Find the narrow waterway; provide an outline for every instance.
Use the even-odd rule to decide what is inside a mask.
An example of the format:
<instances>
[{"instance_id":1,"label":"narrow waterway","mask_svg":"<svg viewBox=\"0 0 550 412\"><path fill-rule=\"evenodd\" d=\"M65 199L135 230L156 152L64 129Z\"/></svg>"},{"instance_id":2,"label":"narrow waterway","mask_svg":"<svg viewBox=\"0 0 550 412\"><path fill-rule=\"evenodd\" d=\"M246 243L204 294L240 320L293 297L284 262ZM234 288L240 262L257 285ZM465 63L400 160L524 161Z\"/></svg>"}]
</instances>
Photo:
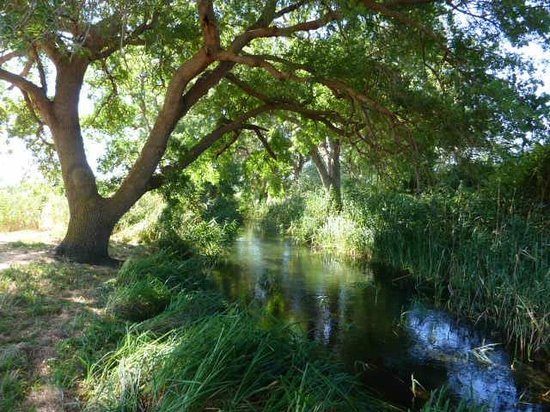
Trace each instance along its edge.
<instances>
[{"instance_id":1,"label":"narrow waterway","mask_svg":"<svg viewBox=\"0 0 550 412\"><path fill-rule=\"evenodd\" d=\"M350 371L359 372L367 385L377 391L384 398L408 407L417 406L427 390L446 385L454 396L487 406L488 411L544 411L550 409L540 405L529 403L528 377L512 367L510 357L499 343L488 338L468 324L458 322L445 312L421 305L405 290L401 290L390 281L387 274L376 273L369 267L315 253L305 247L294 245L290 240L265 238L252 229L247 229L237 240L227 259L213 272L219 288L230 298L261 307L269 314L285 320L300 332L331 348Z\"/></svg>"}]
</instances>

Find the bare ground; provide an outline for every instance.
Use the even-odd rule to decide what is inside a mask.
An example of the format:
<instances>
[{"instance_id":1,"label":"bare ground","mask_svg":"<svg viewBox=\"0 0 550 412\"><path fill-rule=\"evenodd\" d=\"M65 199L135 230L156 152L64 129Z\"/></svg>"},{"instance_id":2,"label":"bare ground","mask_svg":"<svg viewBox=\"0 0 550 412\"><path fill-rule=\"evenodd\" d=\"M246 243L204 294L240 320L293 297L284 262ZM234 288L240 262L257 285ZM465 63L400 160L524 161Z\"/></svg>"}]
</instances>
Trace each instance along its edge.
<instances>
[{"instance_id":1,"label":"bare ground","mask_svg":"<svg viewBox=\"0 0 550 412\"><path fill-rule=\"evenodd\" d=\"M0 233L0 270L6 269L13 265L25 264L38 261L51 261L53 257L53 248L59 239L49 232L33 231L28 231L6 232Z\"/></svg>"}]
</instances>

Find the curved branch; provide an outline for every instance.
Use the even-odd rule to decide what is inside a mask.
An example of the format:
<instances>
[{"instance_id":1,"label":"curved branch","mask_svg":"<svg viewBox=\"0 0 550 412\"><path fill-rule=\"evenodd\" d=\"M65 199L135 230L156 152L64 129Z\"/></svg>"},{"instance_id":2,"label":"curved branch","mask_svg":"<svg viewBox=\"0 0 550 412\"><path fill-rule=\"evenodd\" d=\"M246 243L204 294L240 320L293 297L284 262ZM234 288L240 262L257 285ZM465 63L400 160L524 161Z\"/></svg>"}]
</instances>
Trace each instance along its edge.
<instances>
[{"instance_id":1,"label":"curved branch","mask_svg":"<svg viewBox=\"0 0 550 412\"><path fill-rule=\"evenodd\" d=\"M257 99L266 103L275 105L282 110L298 113L311 120L321 122L328 128L338 134L344 136L348 135L349 133L345 131L342 125L349 123L349 119L344 119L339 113L332 111L320 111L306 108L304 105L297 102L286 99L279 99L263 94L253 87L232 74L227 74L226 79L233 84L238 87L247 94ZM336 126L331 119L331 118L339 122L341 126Z\"/></svg>"},{"instance_id":2,"label":"curved branch","mask_svg":"<svg viewBox=\"0 0 550 412\"><path fill-rule=\"evenodd\" d=\"M13 85L22 91L22 92L27 94L32 101L37 107L39 111L44 118L45 122L48 123L53 119L53 110L52 103L48 98L44 90L34 83L19 75L0 68L0 80L3 80Z\"/></svg>"},{"instance_id":3,"label":"curved branch","mask_svg":"<svg viewBox=\"0 0 550 412\"><path fill-rule=\"evenodd\" d=\"M342 13L332 10L321 17L317 19L299 23L292 26L282 27L272 26L259 28L247 31L245 34L251 39L270 37L290 37L298 32L316 30L327 25L330 22L342 19L343 17Z\"/></svg>"},{"instance_id":4,"label":"curved branch","mask_svg":"<svg viewBox=\"0 0 550 412\"><path fill-rule=\"evenodd\" d=\"M263 113L273 110L275 106L266 104L258 107L244 114L232 121L226 122L205 136L193 146L174 164L164 167L161 175L155 175L151 180L147 189L150 190L160 187L163 183L167 175L175 171L183 170L197 159L203 153L222 138L225 134L237 131L250 126L245 123L248 120Z\"/></svg>"},{"instance_id":5,"label":"curved branch","mask_svg":"<svg viewBox=\"0 0 550 412\"><path fill-rule=\"evenodd\" d=\"M5 63L17 57L19 57L22 55L21 53L16 51L12 51L0 56L0 66Z\"/></svg>"},{"instance_id":6,"label":"curved branch","mask_svg":"<svg viewBox=\"0 0 550 412\"><path fill-rule=\"evenodd\" d=\"M218 60L229 61L255 67L262 68L275 78L282 81L289 80L301 83L316 82L325 86L331 90L336 97L342 97L342 95L346 95L353 99L366 105L389 118L393 122L401 122L399 116L377 101L364 94L359 92L346 84L342 81L333 79L317 79L313 77L307 77L299 76L291 72L285 72L278 69L272 64L263 58L253 55L248 55L244 56L226 51L218 53Z\"/></svg>"}]
</instances>

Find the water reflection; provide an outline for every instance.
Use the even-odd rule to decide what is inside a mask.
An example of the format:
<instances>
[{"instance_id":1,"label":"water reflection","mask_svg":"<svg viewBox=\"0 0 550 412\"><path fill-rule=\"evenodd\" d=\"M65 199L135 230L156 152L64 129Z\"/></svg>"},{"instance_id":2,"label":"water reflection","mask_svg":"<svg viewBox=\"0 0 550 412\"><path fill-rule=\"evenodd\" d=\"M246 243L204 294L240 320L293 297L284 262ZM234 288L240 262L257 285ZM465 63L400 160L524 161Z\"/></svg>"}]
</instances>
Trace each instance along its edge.
<instances>
[{"instance_id":1,"label":"water reflection","mask_svg":"<svg viewBox=\"0 0 550 412\"><path fill-rule=\"evenodd\" d=\"M303 334L332 348L347 367L355 371L360 366L364 380L387 399L410 406L412 398L410 384L412 375L428 390L447 384L457 396L487 405L493 411L538 411L543 409L527 406L518 406L520 395L507 355L501 348L489 346L475 350L484 344L482 337L470 328L456 323L445 313L410 304L406 293L388 285L368 268L320 255L281 239L262 239L252 231L247 231L236 243L233 252L214 274L221 291L230 297L260 307L269 314L293 323Z\"/></svg>"},{"instance_id":2,"label":"water reflection","mask_svg":"<svg viewBox=\"0 0 550 412\"><path fill-rule=\"evenodd\" d=\"M411 334L413 342L410 349L410 354L419 361L428 362L438 362L446 366L448 373L448 385L453 392L462 398L469 399L477 403L487 405L489 411L541 411L541 407L531 405L521 404L519 395L512 371L509 356L499 345L489 341L484 341L481 336L470 328L459 324L443 311L429 310L416 305L407 314L407 327Z\"/></svg>"}]
</instances>

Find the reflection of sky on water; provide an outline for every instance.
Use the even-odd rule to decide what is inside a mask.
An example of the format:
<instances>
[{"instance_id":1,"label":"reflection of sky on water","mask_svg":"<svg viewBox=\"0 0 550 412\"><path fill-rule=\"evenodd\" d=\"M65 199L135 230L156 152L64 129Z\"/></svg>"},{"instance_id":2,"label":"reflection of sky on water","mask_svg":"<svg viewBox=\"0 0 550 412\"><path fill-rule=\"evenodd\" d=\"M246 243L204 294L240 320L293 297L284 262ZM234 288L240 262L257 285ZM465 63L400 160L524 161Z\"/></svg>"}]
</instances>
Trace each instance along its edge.
<instances>
[{"instance_id":1,"label":"reflection of sky on water","mask_svg":"<svg viewBox=\"0 0 550 412\"><path fill-rule=\"evenodd\" d=\"M538 411L543 410L536 406L519 404L520 398L510 366L510 360L506 352L496 346L484 346L492 343L483 340L472 329L458 324L442 311L430 310L416 306L407 313L407 326L413 339L413 344L410 350L412 356L422 362L434 362L443 364L448 370L448 385L453 392L461 398L487 405L489 411ZM480 360L476 355L476 351L487 357ZM479 347L487 347L486 351Z\"/></svg>"},{"instance_id":2,"label":"reflection of sky on water","mask_svg":"<svg viewBox=\"0 0 550 412\"><path fill-rule=\"evenodd\" d=\"M484 343L472 328L458 325L444 312L428 310L415 306L409 311L405 328L399 326L402 313L409 305L407 294L382 281L384 276L374 276L370 268L314 253L287 240L261 238L251 230L238 239L231 254L215 275L219 287L226 295L263 308L268 315L284 319L306 336L332 348L345 365L355 372L358 364L370 365L369 372L362 372L366 383L382 393L385 398L409 408L412 395L409 386L411 374L430 390L445 384L460 398L472 399L491 406L493 411L538 411L542 409L515 406L521 394L515 384L506 353L499 346L487 353L492 365L482 364L474 358L472 351Z\"/></svg>"}]
</instances>

